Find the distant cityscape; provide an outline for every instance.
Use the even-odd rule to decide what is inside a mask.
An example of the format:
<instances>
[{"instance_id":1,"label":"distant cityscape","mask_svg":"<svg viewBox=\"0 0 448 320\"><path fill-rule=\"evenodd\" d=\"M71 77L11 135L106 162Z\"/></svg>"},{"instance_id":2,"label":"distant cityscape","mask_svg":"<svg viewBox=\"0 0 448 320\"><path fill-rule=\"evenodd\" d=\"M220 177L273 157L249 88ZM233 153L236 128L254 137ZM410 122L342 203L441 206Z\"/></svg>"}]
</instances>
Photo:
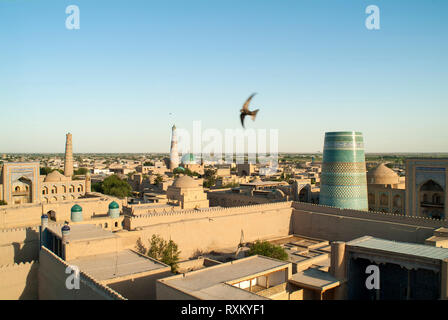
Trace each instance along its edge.
<instances>
[{"instance_id":1,"label":"distant cityscape","mask_svg":"<svg viewBox=\"0 0 448 320\"><path fill-rule=\"evenodd\" d=\"M170 154L76 154L72 134L66 134L65 154L29 155L2 154L0 200L0 277L0 298L5 299L195 299L270 299L279 300L384 299L440 299L448 296L448 231L446 206L448 161L442 154L415 155L365 154L362 132L326 132L323 153L309 154L278 154L278 163L250 163L246 154L242 162L206 161L199 155L178 153L176 129L173 125ZM381 275L379 283L366 288L366 270L368 266ZM72 287L67 285L67 276L72 270L74 275Z\"/></svg>"}]
</instances>

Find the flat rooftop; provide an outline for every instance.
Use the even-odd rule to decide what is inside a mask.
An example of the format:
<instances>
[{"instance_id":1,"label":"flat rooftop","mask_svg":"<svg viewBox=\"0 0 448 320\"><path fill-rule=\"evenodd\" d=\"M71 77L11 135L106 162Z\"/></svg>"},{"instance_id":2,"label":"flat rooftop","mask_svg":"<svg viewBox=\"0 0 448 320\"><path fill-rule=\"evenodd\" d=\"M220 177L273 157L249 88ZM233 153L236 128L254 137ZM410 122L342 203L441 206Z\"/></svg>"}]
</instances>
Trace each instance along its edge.
<instances>
[{"instance_id":1,"label":"flat rooftop","mask_svg":"<svg viewBox=\"0 0 448 320\"><path fill-rule=\"evenodd\" d=\"M327 272L316 269L311 268L304 271L293 274L291 279L288 280L289 282L299 286L304 287L315 290L324 291L336 287L340 285L340 280L334 277Z\"/></svg>"},{"instance_id":2,"label":"flat rooftop","mask_svg":"<svg viewBox=\"0 0 448 320\"><path fill-rule=\"evenodd\" d=\"M284 181L255 181L257 182L240 183L240 186L271 186L286 185Z\"/></svg>"},{"instance_id":3,"label":"flat rooftop","mask_svg":"<svg viewBox=\"0 0 448 320\"><path fill-rule=\"evenodd\" d=\"M268 272L274 269L281 269L281 267L286 267L291 263L262 256L253 256L225 263L197 271L187 273L182 276L176 276L160 280L164 283L202 299L264 299L264 298L248 291L234 287L226 283L229 282Z\"/></svg>"},{"instance_id":4,"label":"flat rooftop","mask_svg":"<svg viewBox=\"0 0 448 320\"><path fill-rule=\"evenodd\" d=\"M131 250L123 250L118 252L87 256L69 261L69 264L77 266L81 270L92 276L97 280L102 281L151 271L159 269L165 269L170 270L170 267L162 263L139 254Z\"/></svg>"},{"instance_id":5,"label":"flat rooftop","mask_svg":"<svg viewBox=\"0 0 448 320\"><path fill-rule=\"evenodd\" d=\"M348 242L345 244L351 247L363 248L385 252L411 256L438 260L442 260L448 258L448 248L443 248L435 247L427 245L410 243L400 242L371 237L372 236L365 236Z\"/></svg>"},{"instance_id":6,"label":"flat rooftop","mask_svg":"<svg viewBox=\"0 0 448 320\"><path fill-rule=\"evenodd\" d=\"M69 225L70 227L69 241L83 241L103 239L112 238L118 238L115 234L110 231L105 230L92 224L76 224L72 225ZM61 225L53 225L49 224L48 228L51 232L61 238L62 238Z\"/></svg>"}]
</instances>

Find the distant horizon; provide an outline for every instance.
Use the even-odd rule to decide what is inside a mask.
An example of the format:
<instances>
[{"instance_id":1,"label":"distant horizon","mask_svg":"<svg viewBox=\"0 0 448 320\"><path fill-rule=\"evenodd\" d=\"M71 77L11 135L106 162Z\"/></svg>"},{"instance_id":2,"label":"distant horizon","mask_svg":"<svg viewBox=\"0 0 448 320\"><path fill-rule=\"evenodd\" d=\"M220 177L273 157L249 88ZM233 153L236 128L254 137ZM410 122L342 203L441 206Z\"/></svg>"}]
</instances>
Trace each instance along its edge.
<instances>
[{"instance_id":1,"label":"distant horizon","mask_svg":"<svg viewBox=\"0 0 448 320\"><path fill-rule=\"evenodd\" d=\"M152 154L157 155L169 155L169 152L73 152L73 155L117 155L121 154L126 155L148 155ZM395 152L365 152L366 155L414 155L418 154L437 155L448 155L448 152ZM6 154L7 155L64 155L65 152L39 152L28 153L0 152L0 155ZM324 154L321 152L283 152L281 151L277 154L290 154L305 155ZM193 153L197 155L201 153Z\"/></svg>"}]
</instances>

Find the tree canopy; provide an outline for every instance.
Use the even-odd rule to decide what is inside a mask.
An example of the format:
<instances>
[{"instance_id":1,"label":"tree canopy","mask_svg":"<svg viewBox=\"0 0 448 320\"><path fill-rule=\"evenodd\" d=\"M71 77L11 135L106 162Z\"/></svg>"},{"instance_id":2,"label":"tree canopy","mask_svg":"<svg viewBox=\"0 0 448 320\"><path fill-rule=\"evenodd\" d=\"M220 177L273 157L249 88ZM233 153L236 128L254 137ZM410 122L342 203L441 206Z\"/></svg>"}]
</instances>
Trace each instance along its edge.
<instances>
[{"instance_id":1,"label":"tree canopy","mask_svg":"<svg viewBox=\"0 0 448 320\"><path fill-rule=\"evenodd\" d=\"M171 240L167 241L162 238L158 234L153 234L149 242L149 249L146 248L139 238L136 245L138 252L145 254L170 266L173 273L177 272L180 251L178 250L178 246L175 242Z\"/></svg>"},{"instance_id":2,"label":"tree canopy","mask_svg":"<svg viewBox=\"0 0 448 320\"><path fill-rule=\"evenodd\" d=\"M52 172L57 170L58 171L62 174L64 174L64 171L60 169L56 169L48 167L41 167L40 170L40 175L47 175Z\"/></svg>"},{"instance_id":3,"label":"tree canopy","mask_svg":"<svg viewBox=\"0 0 448 320\"><path fill-rule=\"evenodd\" d=\"M74 175L86 175L89 170L86 168L79 168L75 170L74 171Z\"/></svg>"},{"instance_id":4,"label":"tree canopy","mask_svg":"<svg viewBox=\"0 0 448 320\"><path fill-rule=\"evenodd\" d=\"M257 240L252 244L250 245L250 249L248 253L250 256L253 255L261 255L285 261L287 261L288 257L288 255L284 248L280 246L272 244L266 241L261 241Z\"/></svg>"},{"instance_id":5,"label":"tree canopy","mask_svg":"<svg viewBox=\"0 0 448 320\"><path fill-rule=\"evenodd\" d=\"M210 188L216 184L217 177L216 176L216 170L212 169L206 169L204 173L204 178L203 187Z\"/></svg>"},{"instance_id":6,"label":"tree canopy","mask_svg":"<svg viewBox=\"0 0 448 320\"><path fill-rule=\"evenodd\" d=\"M93 183L92 187L94 191L121 198L123 198L131 195L132 188L126 181L121 179L116 175L112 175L104 179L104 181L97 183Z\"/></svg>"}]
</instances>

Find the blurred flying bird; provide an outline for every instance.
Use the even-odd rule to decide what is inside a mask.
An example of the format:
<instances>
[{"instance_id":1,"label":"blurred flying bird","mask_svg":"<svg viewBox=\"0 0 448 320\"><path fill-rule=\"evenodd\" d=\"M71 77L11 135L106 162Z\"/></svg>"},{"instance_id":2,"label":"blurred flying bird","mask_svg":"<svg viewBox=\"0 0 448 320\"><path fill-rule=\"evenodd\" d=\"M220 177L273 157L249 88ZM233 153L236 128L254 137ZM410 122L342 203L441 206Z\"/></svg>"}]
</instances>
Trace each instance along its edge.
<instances>
[{"instance_id":1,"label":"blurred flying bird","mask_svg":"<svg viewBox=\"0 0 448 320\"><path fill-rule=\"evenodd\" d=\"M241 114L240 115L241 123L244 129L244 119L246 116L247 115L251 116L252 120L254 121L259 110L259 109L252 111L249 110L249 105L251 100L256 94L257 93L253 93L246 101L243 106L241 110L240 109Z\"/></svg>"}]
</instances>

